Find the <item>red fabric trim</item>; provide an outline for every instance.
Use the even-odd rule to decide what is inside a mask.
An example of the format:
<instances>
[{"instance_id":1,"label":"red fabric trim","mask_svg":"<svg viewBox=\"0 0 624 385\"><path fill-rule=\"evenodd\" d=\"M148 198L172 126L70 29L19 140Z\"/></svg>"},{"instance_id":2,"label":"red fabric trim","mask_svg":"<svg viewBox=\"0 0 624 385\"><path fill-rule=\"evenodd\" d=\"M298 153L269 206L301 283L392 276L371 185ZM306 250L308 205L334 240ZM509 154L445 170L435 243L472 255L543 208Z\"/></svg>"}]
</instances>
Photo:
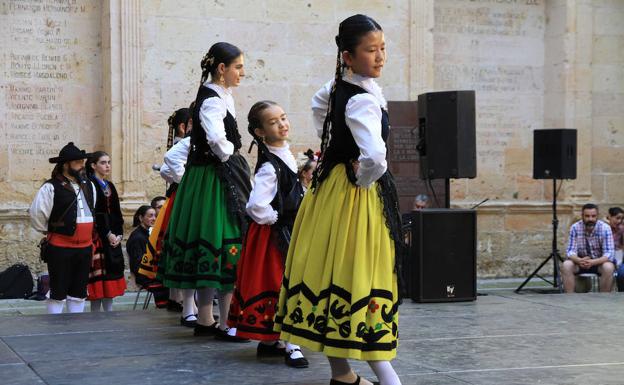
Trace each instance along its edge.
<instances>
[{"instance_id":1,"label":"red fabric trim","mask_svg":"<svg viewBox=\"0 0 624 385\"><path fill-rule=\"evenodd\" d=\"M48 236L49 243L54 246L69 248L82 248L92 246L93 242L93 236L94 222L89 223L77 223L75 233L71 236L55 233L49 233Z\"/></svg>"},{"instance_id":2,"label":"red fabric trim","mask_svg":"<svg viewBox=\"0 0 624 385\"><path fill-rule=\"evenodd\" d=\"M237 267L237 278L236 287L228 318L228 326L237 328L237 336L258 340L274 340L279 339L279 333L273 332L273 321L276 311L281 282L284 271L282 255L276 246L272 234L272 228L268 225L262 225L252 222L249 227Z\"/></svg>"},{"instance_id":3,"label":"red fabric trim","mask_svg":"<svg viewBox=\"0 0 624 385\"><path fill-rule=\"evenodd\" d=\"M87 287L88 295L87 300L95 300L105 298L112 298L123 295L127 286L126 287L126 283L125 278L120 278L116 280L101 280L91 283L89 283Z\"/></svg>"}]
</instances>

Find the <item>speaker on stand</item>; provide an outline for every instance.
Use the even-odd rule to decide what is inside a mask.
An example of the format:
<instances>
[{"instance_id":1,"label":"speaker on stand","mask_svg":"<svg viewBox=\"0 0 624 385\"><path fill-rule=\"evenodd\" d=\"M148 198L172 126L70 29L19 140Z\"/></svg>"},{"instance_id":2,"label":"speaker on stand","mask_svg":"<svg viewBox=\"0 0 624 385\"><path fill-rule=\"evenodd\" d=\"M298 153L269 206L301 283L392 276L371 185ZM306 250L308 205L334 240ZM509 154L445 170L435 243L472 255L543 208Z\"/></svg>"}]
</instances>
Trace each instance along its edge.
<instances>
[{"instance_id":1,"label":"speaker on stand","mask_svg":"<svg viewBox=\"0 0 624 385\"><path fill-rule=\"evenodd\" d=\"M557 199L558 191L556 179L576 179L577 167L577 129L541 129L534 132L533 179L552 179L553 192L552 209L552 239L550 255L545 259L541 263L514 292L519 293L532 278L537 277L552 285L555 290L562 291L559 263L563 260L558 249L557 233L558 229L557 206ZM540 270L552 259L553 265L553 278L551 282L539 274Z\"/></svg>"}]
</instances>

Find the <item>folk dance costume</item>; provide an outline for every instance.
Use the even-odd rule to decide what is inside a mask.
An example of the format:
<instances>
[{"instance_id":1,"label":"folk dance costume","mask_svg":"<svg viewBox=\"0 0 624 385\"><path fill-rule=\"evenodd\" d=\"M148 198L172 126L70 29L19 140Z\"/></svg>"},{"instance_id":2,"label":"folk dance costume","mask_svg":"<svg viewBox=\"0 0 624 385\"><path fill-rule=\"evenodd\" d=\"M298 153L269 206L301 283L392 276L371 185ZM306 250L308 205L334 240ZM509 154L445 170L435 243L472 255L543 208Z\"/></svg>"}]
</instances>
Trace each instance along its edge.
<instances>
[{"instance_id":1,"label":"folk dance costume","mask_svg":"<svg viewBox=\"0 0 624 385\"><path fill-rule=\"evenodd\" d=\"M95 210L95 220L96 228L94 240L95 250L93 256L87 289L88 293L88 300L95 301L112 298L123 295L126 288L123 252L120 245L114 248L109 245L108 234L122 235L124 222L120 207L117 191L113 183L105 180L99 180L94 174L90 179L96 187L97 196ZM111 310L112 302L110 302L107 310Z\"/></svg>"},{"instance_id":2,"label":"folk dance costume","mask_svg":"<svg viewBox=\"0 0 624 385\"><path fill-rule=\"evenodd\" d=\"M287 143L282 148L265 145L270 154L260 151L256 168L255 183L246 207L246 212L252 220L246 235L242 253L237 268L237 281L228 321L228 326L237 328L237 336L262 341L277 341L280 335L273 331L273 321L277 305L288 245L297 211L304 193L303 188L297 177L297 165ZM294 367L308 367L308 362L302 355L298 346L289 346L277 349L278 341L274 350L285 357L287 364ZM258 354L272 349L267 346L259 345Z\"/></svg>"},{"instance_id":3,"label":"folk dance costume","mask_svg":"<svg viewBox=\"0 0 624 385\"><path fill-rule=\"evenodd\" d=\"M198 292L201 320L203 308L211 305L213 293L210 289L218 289L222 316L226 316L228 310L225 305L230 303L224 299L232 292L236 278L236 265L240 256L242 234L245 223L244 210L251 188L249 167L246 161L238 152L241 147L241 139L235 118L234 102L230 90L206 81L198 90L192 121L200 123L191 133L191 147L186 170L177 190L157 275L167 287L187 289L207 289ZM224 324L219 331L216 322L212 325L196 325L195 335L211 335L216 333L216 337L236 342L240 340L228 334Z\"/></svg>"},{"instance_id":4,"label":"folk dance costume","mask_svg":"<svg viewBox=\"0 0 624 385\"><path fill-rule=\"evenodd\" d=\"M133 231L126 242L126 249L131 271L135 276L135 283L153 294L155 304L157 308L163 308L167 306L169 294L169 290L162 285L163 284L155 279L151 279L142 274L138 274L139 263L144 256L148 245L149 245L150 231L139 224Z\"/></svg>"},{"instance_id":5,"label":"folk dance costume","mask_svg":"<svg viewBox=\"0 0 624 385\"><path fill-rule=\"evenodd\" d=\"M371 361L385 361L395 357L398 337L398 293L395 266L395 249L400 243L400 221L394 185L387 170L385 141L389 133L389 126L385 100L380 89L372 78L365 78L356 74L339 80L336 86L335 102L329 142L321 155L317 185L305 195L296 220L287 259L274 328L283 339L323 353L329 357L348 358ZM332 83L331 80L312 99L316 127L322 129ZM355 171L351 163L358 160L359 168Z\"/></svg>"},{"instance_id":6,"label":"folk dance costume","mask_svg":"<svg viewBox=\"0 0 624 385\"><path fill-rule=\"evenodd\" d=\"M176 137L175 143L167 152L164 157L164 162L160 169L160 175L169 185L166 196L167 198L159 213L149 238L146 251L142 258L138 268L138 274L155 281L164 238L167 230L176 194L177 188L184 174L185 166L188 156L190 148L190 137L184 138L180 138Z\"/></svg>"},{"instance_id":7,"label":"folk dance costume","mask_svg":"<svg viewBox=\"0 0 624 385\"><path fill-rule=\"evenodd\" d=\"M87 285L93 252L93 242L94 224L93 213L96 202L95 187L90 180L71 181L60 172L51 179L45 182L39 190L29 209L31 224L36 231L46 234L47 246L42 256L48 267L50 282L50 291L47 305L48 313L54 314L61 313L66 299L68 312L83 312ZM49 159L51 163L56 163L58 169L63 163L87 158L88 154L76 147L70 141L60 152L58 157Z\"/></svg>"}]
</instances>

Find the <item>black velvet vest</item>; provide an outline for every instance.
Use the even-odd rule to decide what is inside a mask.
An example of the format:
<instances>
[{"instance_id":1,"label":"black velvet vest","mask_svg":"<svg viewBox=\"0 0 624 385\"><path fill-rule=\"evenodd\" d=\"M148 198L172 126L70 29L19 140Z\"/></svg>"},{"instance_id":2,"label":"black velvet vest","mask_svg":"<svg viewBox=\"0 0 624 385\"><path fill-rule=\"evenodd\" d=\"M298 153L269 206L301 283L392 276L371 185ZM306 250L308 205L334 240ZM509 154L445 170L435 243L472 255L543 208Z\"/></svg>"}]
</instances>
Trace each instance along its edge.
<instances>
[{"instance_id":1,"label":"black velvet vest","mask_svg":"<svg viewBox=\"0 0 624 385\"><path fill-rule=\"evenodd\" d=\"M319 176L319 183L327 177L334 166L341 163L345 164L350 181L355 185L355 175L351 163L353 161L357 161L360 155L360 151L350 130L346 123L345 115L347 103L353 96L367 92L366 90L356 85L347 82L343 80L339 80L337 84L334 99L334 109L329 143L322 157L322 162L321 172ZM385 143L389 135L389 123L388 114L386 110L382 108L381 129L382 138Z\"/></svg>"},{"instance_id":2,"label":"black velvet vest","mask_svg":"<svg viewBox=\"0 0 624 385\"><path fill-rule=\"evenodd\" d=\"M78 204L77 205L76 194L71 184L66 178L61 176L49 180L45 183L51 183L54 188L54 198L53 207L48 222L48 232L70 236L74 234L76 229L76 224ZM86 203L94 216L94 200L92 183L88 180L83 180L79 186L87 201ZM65 214L62 218L63 212Z\"/></svg>"},{"instance_id":3,"label":"black velvet vest","mask_svg":"<svg viewBox=\"0 0 624 385\"><path fill-rule=\"evenodd\" d=\"M202 104L206 99L214 97L219 97L218 93L212 89L201 85L197 94L195 106L192 113L193 121L196 128L191 131L191 147L188 164L193 165L203 165L213 163L220 163L220 161L212 151L208 145L205 132L201 124L199 114ZM226 117L223 119L227 140L233 143L235 152L241 148L241 136L238 131L236 119L228 111Z\"/></svg>"},{"instance_id":4,"label":"black velvet vest","mask_svg":"<svg viewBox=\"0 0 624 385\"><path fill-rule=\"evenodd\" d=\"M277 166L276 173L278 180L278 192L271 203L271 207L278 212L278 218L277 225L284 225L292 230L299 206L303 198L304 192L302 185L299 181L297 173L293 172L283 160L278 155L270 154L273 166ZM256 173L263 163L271 161L265 153L260 152L256 168Z\"/></svg>"}]
</instances>

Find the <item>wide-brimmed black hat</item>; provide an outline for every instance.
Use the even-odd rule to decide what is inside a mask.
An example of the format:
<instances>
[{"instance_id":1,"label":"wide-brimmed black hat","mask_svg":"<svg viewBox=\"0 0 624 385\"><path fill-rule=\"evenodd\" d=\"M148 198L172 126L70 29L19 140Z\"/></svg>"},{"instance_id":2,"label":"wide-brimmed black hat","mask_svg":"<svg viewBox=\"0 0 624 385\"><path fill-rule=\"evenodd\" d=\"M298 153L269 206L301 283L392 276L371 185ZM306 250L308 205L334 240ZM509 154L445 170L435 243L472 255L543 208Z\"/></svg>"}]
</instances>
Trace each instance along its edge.
<instances>
[{"instance_id":1,"label":"wide-brimmed black hat","mask_svg":"<svg viewBox=\"0 0 624 385\"><path fill-rule=\"evenodd\" d=\"M88 158L90 154L85 152L84 150L81 150L76 147L73 142L70 142L62 148L59 153L58 157L49 158L49 163L63 163L75 160L84 159Z\"/></svg>"}]
</instances>

